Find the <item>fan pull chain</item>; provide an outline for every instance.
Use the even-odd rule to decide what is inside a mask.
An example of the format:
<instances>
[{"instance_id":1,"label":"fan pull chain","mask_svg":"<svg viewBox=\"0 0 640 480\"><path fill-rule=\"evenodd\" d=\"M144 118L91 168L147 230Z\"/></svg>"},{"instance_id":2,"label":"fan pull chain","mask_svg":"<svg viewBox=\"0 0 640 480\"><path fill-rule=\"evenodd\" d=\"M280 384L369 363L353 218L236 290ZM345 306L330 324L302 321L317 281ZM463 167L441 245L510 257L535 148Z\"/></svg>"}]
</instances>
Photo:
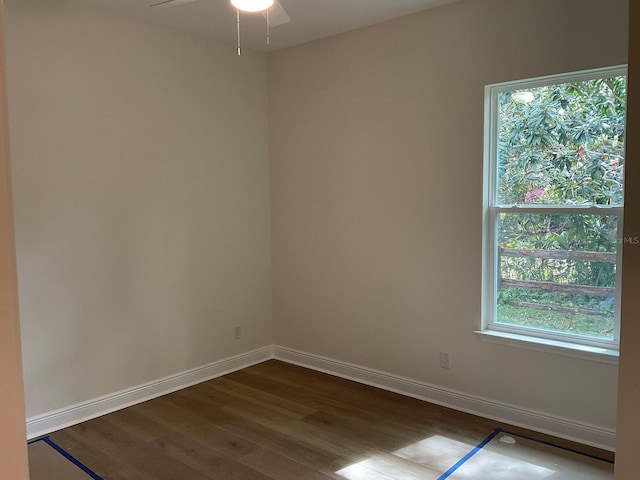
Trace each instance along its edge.
<instances>
[{"instance_id":1,"label":"fan pull chain","mask_svg":"<svg viewBox=\"0 0 640 480\"><path fill-rule=\"evenodd\" d=\"M237 9L237 55L240 56L241 54L240 34L240 11L241 10Z\"/></svg>"},{"instance_id":2,"label":"fan pull chain","mask_svg":"<svg viewBox=\"0 0 640 480\"><path fill-rule=\"evenodd\" d=\"M269 13L270 9L268 8L267 7L266 14L266 43L268 47L270 44L270 22Z\"/></svg>"}]
</instances>

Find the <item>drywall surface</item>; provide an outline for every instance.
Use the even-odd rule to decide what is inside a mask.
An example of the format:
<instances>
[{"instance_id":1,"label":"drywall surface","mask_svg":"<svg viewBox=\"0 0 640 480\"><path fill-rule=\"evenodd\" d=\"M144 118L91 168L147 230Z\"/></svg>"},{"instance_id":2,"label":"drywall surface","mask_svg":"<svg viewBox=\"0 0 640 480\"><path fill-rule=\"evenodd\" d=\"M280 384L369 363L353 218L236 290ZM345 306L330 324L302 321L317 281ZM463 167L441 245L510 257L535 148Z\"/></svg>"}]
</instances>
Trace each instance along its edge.
<instances>
[{"instance_id":1,"label":"drywall surface","mask_svg":"<svg viewBox=\"0 0 640 480\"><path fill-rule=\"evenodd\" d=\"M63 0L8 0L6 13L8 73L19 285L27 409L29 417L145 383L272 343L267 87L266 56L246 51L239 59L234 48L201 38L71 6ZM243 339L234 341L233 326L243 326Z\"/></svg>"},{"instance_id":2,"label":"drywall surface","mask_svg":"<svg viewBox=\"0 0 640 480\"><path fill-rule=\"evenodd\" d=\"M625 172L626 176L625 219L624 236L627 240L623 254L623 285L620 364L618 399L618 422L615 474L616 480L626 480L636 478L640 469L640 457L638 453L638 432L640 428L640 384L638 380L640 376L640 323L638 319L640 308L640 298L637 293L640 283L640 246L637 242L640 237L640 137L638 133L640 129L640 5L633 1L630 5L629 74L629 88L627 118L627 136Z\"/></svg>"},{"instance_id":3,"label":"drywall surface","mask_svg":"<svg viewBox=\"0 0 640 480\"><path fill-rule=\"evenodd\" d=\"M484 86L491 83L627 63L627 0L475 0L456 3L340 36L271 54L269 58L270 106L270 135L275 341L279 345L407 377L589 425L614 429L616 420L617 367L591 361L481 342L473 332L480 327L483 133ZM450 354L450 369L439 368L440 351ZM597 26L598 35L587 33L589 26Z\"/></svg>"},{"instance_id":4,"label":"drywall surface","mask_svg":"<svg viewBox=\"0 0 640 480\"><path fill-rule=\"evenodd\" d=\"M0 423L1 427L0 442L0 478L6 479L23 480L28 479L28 473L23 380L21 364L21 347L19 327L16 267L12 210L8 128L6 96L4 43L3 38L3 6L0 0L0 380L3 390L0 400Z\"/></svg>"}]
</instances>

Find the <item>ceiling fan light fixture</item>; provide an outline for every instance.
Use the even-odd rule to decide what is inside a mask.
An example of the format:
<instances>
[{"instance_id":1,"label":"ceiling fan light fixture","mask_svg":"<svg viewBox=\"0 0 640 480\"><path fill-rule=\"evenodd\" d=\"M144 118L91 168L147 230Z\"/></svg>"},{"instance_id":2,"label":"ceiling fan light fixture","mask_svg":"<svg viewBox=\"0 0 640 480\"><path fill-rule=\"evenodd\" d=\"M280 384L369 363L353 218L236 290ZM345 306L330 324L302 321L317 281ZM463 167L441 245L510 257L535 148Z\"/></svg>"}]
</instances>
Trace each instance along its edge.
<instances>
[{"instance_id":1,"label":"ceiling fan light fixture","mask_svg":"<svg viewBox=\"0 0 640 480\"><path fill-rule=\"evenodd\" d=\"M239 10L247 12L257 12L265 10L272 6L274 4L274 0L231 0L231 4Z\"/></svg>"}]
</instances>

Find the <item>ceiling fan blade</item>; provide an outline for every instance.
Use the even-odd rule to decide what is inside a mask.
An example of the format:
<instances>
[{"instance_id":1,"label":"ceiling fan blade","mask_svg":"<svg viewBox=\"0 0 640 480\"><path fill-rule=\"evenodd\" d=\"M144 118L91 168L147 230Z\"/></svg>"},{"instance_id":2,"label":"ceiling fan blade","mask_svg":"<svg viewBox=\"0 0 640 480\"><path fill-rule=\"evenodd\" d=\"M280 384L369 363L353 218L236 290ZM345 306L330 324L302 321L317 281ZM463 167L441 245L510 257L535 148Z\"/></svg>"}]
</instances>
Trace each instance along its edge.
<instances>
[{"instance_id":1,"label":"ceiling fan blade","mask_svg":"<svg viewBox=\"0 0 640 480\"><path fill-rule=\"evenodd\" d=\"M150 5L150 7L161 7L159 8L168 7L172 7L191 2L195 1L197 0L166 0Z\"/></svg>"},{"instance_id":2,"label":"ceiling fan blade","mask_svg":"<svg viewBox=\"0 0 640 480\"><path fill-rule=\"evenodd\" d=\"M278 0L275 0L274 4L269 10L269 22L271 27L276 27L283 24L290 23L291 19L282 6ZM262 14L266 16L266 13Z\"/></svg>"}]
</instances>

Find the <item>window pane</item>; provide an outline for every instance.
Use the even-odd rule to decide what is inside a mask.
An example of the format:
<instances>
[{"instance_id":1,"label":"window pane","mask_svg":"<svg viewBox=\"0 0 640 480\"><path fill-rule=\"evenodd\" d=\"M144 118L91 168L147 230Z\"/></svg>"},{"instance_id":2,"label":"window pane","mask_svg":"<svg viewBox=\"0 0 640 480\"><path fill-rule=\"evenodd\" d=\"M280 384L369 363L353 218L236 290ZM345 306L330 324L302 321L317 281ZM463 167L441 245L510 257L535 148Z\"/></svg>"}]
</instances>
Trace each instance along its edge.
<instances>
[{"instance_id":1,"label":"window pane","mask_svg":"<svg viewBox=\"0 0 640 480\"><path fill-rule=\"evenodd\" d=\"M614 339L614 305L616 277L617 217L612 215L533 214L499 213L498 218L498 268L497 323L526 326L559 332Z\"/></svg>"},{"instance_id":2,"label":"window pane","mask_svg":"<svg viewBox=\"0 0 640 480\"><path fill-rule=\"evenodd\" d=\"M503 92L498 95L498 189L497 196L499 204L598 204L621 205L623 195L623 181L625 118L626 76Z\"/></svg>"}]
</instances>

